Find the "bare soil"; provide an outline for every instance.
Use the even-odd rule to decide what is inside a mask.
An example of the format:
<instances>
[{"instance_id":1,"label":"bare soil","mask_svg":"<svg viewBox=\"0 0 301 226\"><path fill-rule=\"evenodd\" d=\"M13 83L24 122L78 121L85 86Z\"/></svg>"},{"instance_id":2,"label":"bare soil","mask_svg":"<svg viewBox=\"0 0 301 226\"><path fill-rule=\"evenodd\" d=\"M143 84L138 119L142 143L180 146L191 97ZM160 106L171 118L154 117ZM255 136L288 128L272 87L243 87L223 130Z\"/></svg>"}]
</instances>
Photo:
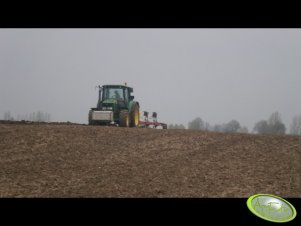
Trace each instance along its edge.
<instances>
[{"instance_id":1,"label":"bare soil","mask_svg":"<svg viewBox=\"0 0 301 226\"><path fill-rule=\"evenodd\" d=\"M301 137L295 136L284 136L237 134L230 134L183 130L167 130L136 128L125 128L92 126L67 123L2 123L0 125L0 197L248 197L257 193L264 193L278 195L282 197L301 197Z\"/></svg>"}]
</instances>

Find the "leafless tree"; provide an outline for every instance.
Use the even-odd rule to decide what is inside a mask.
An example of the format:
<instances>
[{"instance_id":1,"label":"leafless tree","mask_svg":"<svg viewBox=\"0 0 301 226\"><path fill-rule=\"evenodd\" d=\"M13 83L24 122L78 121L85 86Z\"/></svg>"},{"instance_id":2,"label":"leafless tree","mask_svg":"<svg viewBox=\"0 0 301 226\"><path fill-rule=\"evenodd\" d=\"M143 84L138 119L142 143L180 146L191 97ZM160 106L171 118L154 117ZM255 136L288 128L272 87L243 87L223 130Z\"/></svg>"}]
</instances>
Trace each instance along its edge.
<instances>
[{"instance_id":1,"label":"leafless tree","mask_svg":"<svg viewBox=\"0 0 301 226\"><path fill-rule=\"evenodd\" d=\"M285 134L286 128L284 123L282 123L281 116L279 112L276 112L272 113L268 120L269 121L263 120L262 120L256 123L253 130L258 133L261 134L274 134L281 135Z\"/></svg>"},{"instance_id":2,"label":"leafless tree","mask_svg":"<svg viewBox=\"0 0 301 226\"><path fill-rule=\"evenodd\" d=\"M197 130L203 130L204 128L204 121L199 117L196 118L190 122L188 124L188 129Z\"/></svg>"},{"instance_id":3,"label":"leafless tree","mask_svg":"<svg viewBox=\"0 0 301 226\"><path fill-rule=\"evenodd\" d=\"M297 115L293 117L292 123L290 129L290 134L295 135L301 135L301 115Z\"/></svg>"}]
</instances>

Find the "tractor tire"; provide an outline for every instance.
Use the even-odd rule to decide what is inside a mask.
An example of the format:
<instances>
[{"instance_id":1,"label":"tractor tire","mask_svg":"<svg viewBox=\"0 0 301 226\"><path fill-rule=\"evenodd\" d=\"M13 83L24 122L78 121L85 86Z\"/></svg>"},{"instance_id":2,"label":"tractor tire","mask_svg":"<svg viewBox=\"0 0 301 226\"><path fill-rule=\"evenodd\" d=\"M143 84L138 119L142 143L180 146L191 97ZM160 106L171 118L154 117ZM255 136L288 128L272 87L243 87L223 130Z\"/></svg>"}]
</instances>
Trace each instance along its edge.
<instances>
[{"instance_id":1,"label":"tractor tire","mask_svg":"<svg viewBox=\"0 0 301 226\"><path fill-rule=\"evenodd\" d=\"M94 124L92 120L92 110L89 111L88 120L88 125L93 125Z\"/></svg>"},{"instance_id":2,"label":"tractor tire","mask_svg":"<svg viewBox=\"0 0 301 226\"><path fill-rule=\"evenodd\" d=\"M119 116L119 126L122 127L129 127L129 114L128 110L121 110Z\"/></svg>"},{"instance_id":3,"label":"tractor tire","mask_svg":"<svg viewBox=\"0 0 301 226\"><path fill-rule=\"evenodd\" d=\"M130 127L138 127L139 125L139 119L140 117L139 108L138 104L135 104L131 113L130 120Z\"/></svg>"}]
</instances>

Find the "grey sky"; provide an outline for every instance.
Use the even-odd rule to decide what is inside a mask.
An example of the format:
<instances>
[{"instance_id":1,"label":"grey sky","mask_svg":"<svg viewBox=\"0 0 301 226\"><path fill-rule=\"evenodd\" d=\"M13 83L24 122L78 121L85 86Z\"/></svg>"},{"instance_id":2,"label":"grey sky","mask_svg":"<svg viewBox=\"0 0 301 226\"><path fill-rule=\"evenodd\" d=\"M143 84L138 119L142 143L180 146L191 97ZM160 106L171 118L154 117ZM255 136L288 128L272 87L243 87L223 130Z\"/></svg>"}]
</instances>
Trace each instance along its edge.
<instances>
[{"instance_id":1,"label":"grey sky","mask_svg":"<svg viewBox=\"0 0 301 226\"><path fill-rule=\"evenodd\" d=\"M159 121L170 123L181 123L185 125L197 116L211 124L222 123L235 119L252 130L255 122L263 119L267 119L272 112L279 111L288 129L293 116L301 113L300 97L301 93L301 29L295 29L0 29L0 117L2 119L5 111L10 111L14 116L40 110L51 114L52 121L67 121L87 123L88 108L96 106L98 92L94 86L101 84L117 84L127 82L134 90L135 98L140 102L141 110L157 111Z\"/></svg>"}]
</instances>

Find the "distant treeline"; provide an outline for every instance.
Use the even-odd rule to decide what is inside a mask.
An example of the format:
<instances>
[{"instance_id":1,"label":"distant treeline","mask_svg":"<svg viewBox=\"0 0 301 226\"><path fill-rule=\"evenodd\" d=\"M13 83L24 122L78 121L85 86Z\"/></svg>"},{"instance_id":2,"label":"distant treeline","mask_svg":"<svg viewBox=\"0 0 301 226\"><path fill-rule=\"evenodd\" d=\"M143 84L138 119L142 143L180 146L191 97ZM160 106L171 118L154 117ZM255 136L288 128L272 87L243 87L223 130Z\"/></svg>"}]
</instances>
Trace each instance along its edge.
<instances>
[{"instance_id":1,"label":"distant treeline","mask_svg":"<svg viewBox=\"0 0 301 226\"><path fill-rule=\"evenodd\" d=\"M50 115L51 114L40 111L34 112L27 114L20 115L19 113L16 117L13 117L9 111L8 111L4 113L4 120L16 121L20 121L24 120L25 121L42 122L50 122Z\"/></svg>"},{"instance_id":2,"label":"distant treeline","mask_svg":"<svg viewBox=\"0 0 301 226\"><path fill-rule=\"evenodd\" d=\"M245 126L241 126L237 120L232 120L227 123L211 125L199 117L196 118L188 123L188 129L195 130L207 131L231 133L249 133L249 129ZM267 120L261 120L255 123L252 133L263 134L275 134L282 135L286 134L286 130L287 130L285 125L282 121L281 116L279 112L273 112ZM290 128L289 134L294 135L301 135L301 115L297 115L293 117L293 119ZM185 126L181 124L180 125L176 124L170 124L167 129L185 129Z\"/></svg>"}]
</instances>

